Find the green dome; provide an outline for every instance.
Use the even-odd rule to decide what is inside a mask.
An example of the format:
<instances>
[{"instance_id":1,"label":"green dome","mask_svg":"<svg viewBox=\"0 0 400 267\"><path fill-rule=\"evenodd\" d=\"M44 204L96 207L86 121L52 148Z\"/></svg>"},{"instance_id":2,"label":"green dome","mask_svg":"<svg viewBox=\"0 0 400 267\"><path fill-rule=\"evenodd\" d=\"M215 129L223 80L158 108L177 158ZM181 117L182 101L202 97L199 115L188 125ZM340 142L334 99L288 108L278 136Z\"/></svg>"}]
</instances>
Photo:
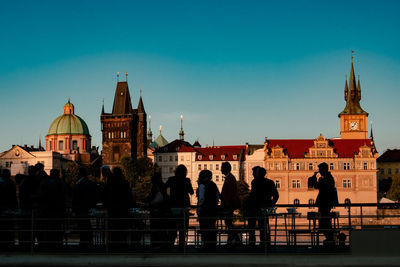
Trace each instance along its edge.
<instances>
[{"instance_id":1,"label":"green dome","mask_svg":"<svg viewBox=\"0 0 400 267\"><path fill-rule=\"evenodd\" d=\"M53 135L74 134L78 134L89 135L89 130L87 125L83 119L76 115L72 114L63 114L55 119L49 128L48 135Z\"/></svg>"},{"instance_id":2,"label":"green dome","mask_svg":"<svg viewBox=\"0 0 400 267\"><path fill-rule=\"evenodd\" d=\"M56 118L52 123L49 128L48 135L62 135L66 134L81 135L90 135L88 127L84 120L78 116L74 114L74 106L69 100L64 106L64 114Z\"/></svg>"}]
</instances>

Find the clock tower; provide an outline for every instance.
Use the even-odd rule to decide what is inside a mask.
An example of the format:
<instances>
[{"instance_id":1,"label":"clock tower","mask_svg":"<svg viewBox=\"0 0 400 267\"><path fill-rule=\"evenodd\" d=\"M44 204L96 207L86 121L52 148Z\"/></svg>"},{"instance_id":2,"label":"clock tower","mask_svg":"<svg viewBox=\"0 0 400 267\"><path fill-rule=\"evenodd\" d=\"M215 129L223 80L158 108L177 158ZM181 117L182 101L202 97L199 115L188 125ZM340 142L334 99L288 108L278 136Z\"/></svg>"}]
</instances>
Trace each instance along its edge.
<instances>
[{"instance_id":1,"label":"clock tower","mask_svg":"<svg viewBox=\"0 0 400 267\"><path fill-rule=\"evenodd\" d=\"M354 71L353 60L353 55L351 61L351 69L349 83L346 78L344 94L346 103L344 110L338 115L340 119L340 135L342 139L368 139L367 121L368 113L361 108L360 104L361 96L361 92L360 79L358 76L358 82L357 84Z\"/></svg>"}]
</instances>

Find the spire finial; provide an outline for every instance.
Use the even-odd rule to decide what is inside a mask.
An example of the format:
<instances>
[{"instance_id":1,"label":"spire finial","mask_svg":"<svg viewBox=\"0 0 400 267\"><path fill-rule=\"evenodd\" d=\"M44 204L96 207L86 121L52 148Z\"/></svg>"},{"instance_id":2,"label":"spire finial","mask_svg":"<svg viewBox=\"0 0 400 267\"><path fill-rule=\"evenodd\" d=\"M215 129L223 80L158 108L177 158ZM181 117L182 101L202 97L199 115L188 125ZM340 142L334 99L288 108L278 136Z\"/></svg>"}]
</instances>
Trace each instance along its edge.
<instances>
[{"instance_id":1,"label":"spire finial","mask_svg":"<svg viewBox=\"0 0 400 267\"><path fill-rule=\"evenodd\" d=\"M370 133L370 138L373 142L374 139L373 134L372 121L371 119L370 126L370 130L371 128Z\"/></svg>"},{"instance_id":2,"label":"spire finial","mask_svg":"<svg viewBox=\"0 0 400 267\"><path fill-rule=\"evenodd\" d=\"M180 118L180 122L181 126L179 134L180 141L181 140L183 141L184 140L184 136L183 123L183 116L181 113Z\"/></svg>"},{"instance_id":3,"label":"spire finial","mask_svg":"<svg viewBox=\"0 0 400 267\"><path fill-rule=\"evenodd\" d=\"M119 82L119 70L117 73L117 82Z\"/></svg>"},{"instance_id":4,"label":"spire finial","mask_svg":"<svg viewBox=\"0 0 400 267\"><path fill-rule=\"evenodd\" d=\"M355 51L353 50L351 50L351 61L353 64L353 56Z\"/></svg>"},{"instance_id":5,"label":"spire finial","mask_svg":"<svg viewBox=\"0 0 400 267\"><path fill-rule=\"evenodd\" d=\"M148 116L149 120L149 129L147 134L148 136L147 135L148 141L149 143L147 144L153 143L152 142L152 137L151 122L151 115Z\"/></svg>"},{"instance_id":6,"label":"spire finial","mask_svg":"<svg viewBox=\"0 0 400 267\"><path fill-rule=\"evenodd\" d=\"M142 97L142 86L140 86L140 97Z\"/></svg>"},{"instance_id":7,"label":"spire finial","mask_svg":"<svg viewBox=\"0 0 400 267\"><path fill-rule=\"evenodd\" d=\"M104 97L102 100L102 114L104 114Z\"/></svg>"},{"instance_id":8,"label":"spire finial","mask_svg":"<svg viewBox=\"0 0 400 267\"><path fill-rule=\"evenodd\" d=\"M160 125L160 136L162 132L162 125Z\"/></svg>"},{"instance_id":9,"label":"spire finial","mask_svg":"<svg viewBox=\"0 0 400 267\"><path fill-rule=\"evenodd\" d=\"M126 70L125 74L126 78L126 82L127 82L128 72Z\"/></svg>"}]
</instances>

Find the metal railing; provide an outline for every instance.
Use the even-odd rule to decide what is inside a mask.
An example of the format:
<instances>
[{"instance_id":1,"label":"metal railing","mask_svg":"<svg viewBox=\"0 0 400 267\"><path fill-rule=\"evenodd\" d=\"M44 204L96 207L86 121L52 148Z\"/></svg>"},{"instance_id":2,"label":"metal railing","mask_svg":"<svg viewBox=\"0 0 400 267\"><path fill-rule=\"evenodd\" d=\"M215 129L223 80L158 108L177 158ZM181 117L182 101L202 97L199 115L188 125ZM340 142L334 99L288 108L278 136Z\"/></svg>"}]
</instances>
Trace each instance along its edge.
<instances>
[{"instance_id":1,"label":"metal railing","mask_svg":"<svg viewBox=\"0 0 400 267\"><path fill-rule=\"evenodd\" d=\"M32 253L40 252L85 253L173 253L186 254L207 252L220 253L264 253L297 252L317 253L322 252L349 252L351 245L351 231L358 229L400 229L400 211L397 204L380 205L369 203L349 203L336 206L328 216L321 216L317 207L308 205L277 205L273 208L260 209L254 215L237 211L232 218L230 213L223 210L207 217L197 215L196 208L159 210L143 207L124 210L91 209L86 213L74 213L73 209L61 210L2 210L0 214L0 251L22 251ZM233 227L228 229L225 224L225 219L233 219ZM325 228L320 226L321 219L329 224Z\"/></svg>"}]
</instances>

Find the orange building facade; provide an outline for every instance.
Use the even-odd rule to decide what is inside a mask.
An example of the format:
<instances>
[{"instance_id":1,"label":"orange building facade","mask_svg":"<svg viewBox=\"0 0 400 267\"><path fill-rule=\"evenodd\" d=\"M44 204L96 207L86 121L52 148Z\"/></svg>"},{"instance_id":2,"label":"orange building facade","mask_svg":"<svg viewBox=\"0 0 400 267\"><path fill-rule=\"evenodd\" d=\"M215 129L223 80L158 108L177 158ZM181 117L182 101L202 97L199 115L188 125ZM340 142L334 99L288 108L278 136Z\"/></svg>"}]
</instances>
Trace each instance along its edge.
<instances>
[{"instance_id":1,"label":"orange building facade","mask_svg":"<svg viewBox=\"0 0 400 267\"><path fill-rule=\"evenodd\" d=\"M343 111L339 113L340 123L340 138L334 138L328 139L321 135L314 139L265 139L264 145L247 145L247 155L244 165L245 179L249 184L253 178L251 169L255 166L261 166L266 168L268 177L276 182L280 196L278 204L314 204L319 190L308 189L308 177L312 176L314 172L318 171L318 165L323 162L327 163L334 178L338 192L339 203L343 203L348 200L352 203L377 203L377 153L372 135L368 138L367 120L368 114L360 107L361 93L360 79L357 84L352 60L349 83L346 78L344 94L346 105Z\"/></svg>"}]
</instances>

